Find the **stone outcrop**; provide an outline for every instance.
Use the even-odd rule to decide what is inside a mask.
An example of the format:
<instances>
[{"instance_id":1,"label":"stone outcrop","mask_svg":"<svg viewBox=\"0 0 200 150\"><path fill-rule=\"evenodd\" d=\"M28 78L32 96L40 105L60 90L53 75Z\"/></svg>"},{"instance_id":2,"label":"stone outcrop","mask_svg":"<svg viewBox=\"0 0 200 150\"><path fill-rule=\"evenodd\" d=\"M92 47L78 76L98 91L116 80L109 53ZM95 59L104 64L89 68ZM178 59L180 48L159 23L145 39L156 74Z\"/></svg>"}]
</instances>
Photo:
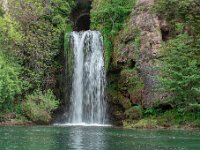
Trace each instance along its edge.
<instances>
[{"instance_id":1,"label":"stone outcrop","mask_svg":"<svg viewBox=\"0 0 200 150\"><path fill-rule=\"evenodd\" d=\"M158 18L155 13L154 15L152 12L151 7L154 3L154 0L139 0L133 13L132 12L131 23L131 28L137 28L140 32L140 47L139 51L140 55L138 61L137 59L138 64L138 68L142 78L144 82L143 99L143 103L146 107L147 106L151 105L154 101L160 99L161 95L157 92L155 90L157 83L156 77L158 73L155 69L156 66L160 64L158 63L159 53L159 49L161 46L162 40L162 36L160 26L160 22Z\"/></svg>"},{"instance_id":2,"label":"stone outcrop","mask_svg":"<svg viewBox=\"0 0 200 150\"><path fill-rule=\"evenodd\" d=\"M108 76L108 99L111 104L112 109L110 109L113 116L115 120L132 119L130 118L126 118L130 116L126 114L127 110L132 110L131 108L137 105L141 105L144 107L148 107L154 104L157 100L162 98L162 95L155 90L157 83L156 77L159 73L155 69L156 66L159 65L159 50L161 46L162 41L161 26L161 22L157 16L151 11L151 7L155 2L152 0L138 0L138 1L130 17L126 22L122 30L119 34L114 40L114 45L111 65L110 69L107 74ZM127 100L131 103L128 105L124 105L128 103Z\"/></svg>"}]
</instances>

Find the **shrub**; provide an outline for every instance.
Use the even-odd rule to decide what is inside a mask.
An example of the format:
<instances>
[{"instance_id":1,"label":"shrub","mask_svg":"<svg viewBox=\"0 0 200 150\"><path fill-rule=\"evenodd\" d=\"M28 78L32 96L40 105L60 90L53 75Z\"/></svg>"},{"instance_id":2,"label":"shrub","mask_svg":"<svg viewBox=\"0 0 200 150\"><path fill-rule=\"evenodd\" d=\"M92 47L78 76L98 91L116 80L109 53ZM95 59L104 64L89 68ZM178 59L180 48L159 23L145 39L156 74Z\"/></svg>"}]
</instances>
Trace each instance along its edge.
<instances>
[{"instance_id":1,"label":"shrub","mask_svg":"<svg viewBox=\"0 0 200 150\"><path fill-rule=\"evenodd\" d=\"M200 79L200 75L199 64L200 66L199 57L199 53L200 45L196 43L194 43L192 39L186 34L182 34L166 43L163 47L163 65L159 68L161 72L161 79L160 77L162 91L163 90L172 93L171 99L177 104L186 104L197 101L199 96L200 96L200 87L199 83Z\"/></svg>"},{"instance_id":2,"label":"shrub","mask_svg":"<svg viewBox=\"0 0 200 150\"><path fill-rule=\"evenodd\" d=\"M23 109L25 116L27 116L31 121L41 123L47 123L52 120L51 116L51 112L57 108L59 103L58 101L51 90L48 90L43 92L39 90L36 90L33 94L26 96L26 100L23 104Z\"/></svg>"},{"instance_id":3,"label":"shrub","mask_svg":"<svg viewBox=\"0 0 200 150\"><path fill-rule=\"evenodd\" d=\"M0 111L3 112L7 112L12 111L14 103L14 99L16 95L16 94L20 94L23 88L23 81L19 79L19 78L21 71L21 66L15 62L13 60L11 57L9 57L1 52L0 53Z\"/></svg>"}]
</instances>

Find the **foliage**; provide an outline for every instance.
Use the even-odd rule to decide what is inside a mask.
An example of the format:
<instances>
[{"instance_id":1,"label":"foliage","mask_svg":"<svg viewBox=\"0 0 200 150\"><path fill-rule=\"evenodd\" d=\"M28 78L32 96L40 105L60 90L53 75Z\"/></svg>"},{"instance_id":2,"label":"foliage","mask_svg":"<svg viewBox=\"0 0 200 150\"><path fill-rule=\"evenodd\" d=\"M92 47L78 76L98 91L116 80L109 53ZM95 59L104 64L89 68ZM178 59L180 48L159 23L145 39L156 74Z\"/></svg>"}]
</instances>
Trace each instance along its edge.
<instances>
[{"instance_id":1,"label":"foliage","mask_svg":"<svg viewBox=\"0 0 200 150\"><path fill-rule=\"evenodd\" d=\"M22 35L19 29L21 29L20 28L17 22L12 21L10 17L6 16L7 17L0 17L0 111L4 113L9 112L14 110L14 103L15 97L17 94L21 94L22 91L25 87L25 82L21 79L22 67L20 66L20 62L14 56L11 52L15 51L19 51L18 50L16 45L21 42L22 38Z\"/></svg>"},{"instance_id":2,"label":"foliage","mask_svg":"<svg viewBox=\"0 0 200 150\"><path fill-rule=\"evenodd\" d=\"M5 112L12 111L14 107L14 98L16 94L20 94L22 92L23 86L23 81L19 79L19 78L21 71L21 67L20 65L16 63L16 60L3 54L3 52L0 52L0 110L1 112Z\"/></svg>"},{"instance_id":3,"label":"foliage","mask_svg":"<svg viewBox=\"0 0 200 150\"><path fill-rule=\"evenodd\" d=\"M2 51L9 53L13 55L13 53L17 53L19 50L18 46L22 41L23 34L22 34L20 26L15 20L14 22L10 16L6 16L4 17L0 17L0 47Z\"/></svg>"},{"instance_id":4,"label":"foliage","mask_svg":"<svg viewBox=\"0 0 200 150\"><path fill-rule=\"evenodd\" d=\"M189 33L189 35L196 35L200 33L199 31L200 27L199 25L200 21L200 11L199 6L200 8L200 4L199 0L178 0L180 1L174 0L167 0L169 1L161 0L157 0L155 5L153 8L156 13L163 19L166 19L170 24L172 29L173 28L175 29L172 31L176 31L175 30L176 25L181 23L183 27L183 31ZM171 7L172 6L174 7Z\"/></svg>"},{"instance_id":5,"label":"foliage","mask_svg":"<svg viewBox=\"0 0 200 150\"><path fill-rule=\"evenodd\" d=\"M43 17L51 22L53 25L61 30L66 30L68 23L69 25L70 19L69 21L69 16L71 12L73 7L75 7L75 0L67 0L69 1L63 0L51 0L49 5L44 9L45 13L44 11L44 15Z\"/></svg>"},{"instance_id":6,"label":"foliage","mask_svg":"<svg viewBox=\"0 0 200 150\"><path fill-rule=\"evenodd\" d=\"M198 126L200 125L199 121L200 121L199 119L200 115L200 111L196 112L197 113L189 112L186 110L189 108L185 107L187 108L182 108L183 111L179 111L180 109L181 108L174 109L170 111L164 112L166 113L161 114L157 117L158 121L158 124L161 125L167 126L178 125L178 126L183 125Z\"/></svg>"},{"instance_id":7,"label":"foliage","mask_svg":"<svg viewBox=\"0 0 200 150\"><path fill-rule=\"evenodd\" d=\"M0 5L0 16L2 16L6 13L5 12L1 4Z\"/></svg>"},{"instance_id":8,"label":"foliage","mask_svg":"<svg viewBox=\"0 0 200 150\"><path fill-rule=\"evenodd\" d=\"M62 52L63 46L63 37L62 36L65 29L64 29L67 25L67 20L65 15L69 15L73 1L68 2L61 0L53 0L49 2L51 3L46 2L45 4L41 1L36 1L32 0L26 1L24 0L23 3L18 1L12 1L12 5L10 7L12 8L10 13L13 18L18 21L22 28L23 35L23 41L19 44L20 50L17 54L21 59L22 63L24 67L24 80L28 81L31 85L31 90L38 88L46 89L50 88L54 88L56 83L55 73L59 62L56 58Z\"/></svg>"},{"instance_id":9,"label":"foliage","mask_svg":"<svg viewBox=\"0 0 200 150\"><path fill-rule=\"evenodd\" d=\"M115 35L121 28L125 19L129 15L132 10L134 3L134 1L132 0L125 1L121 0L115 0L105 1L106 0L97 2L95 3L97 3L95 9L94 8L91 15L92 17L91 21L92 21L93 28L97 28L105 33L112 35Z\"/></svg>"},{"instance_id":10,"label":"foliage","mask_svg":"<svg viewBox=\"0 0 200 150\"><path fill-rule=\"evenodd\" d=\"M173 127L171 128L188 127L195 127L199 128L200 126L200 109L199 104L195 103L193 104L189 104L189 106L183 107L177 107L173 109L165 111L163 111L159 108L152 107L147 109L143 111L143 115L141 119L137 121L138 120L126 120L123 122L125 127L132 128L156 128L161 127L168 128Z\"/></svg>"},{"instance_id":11,"label":"foliage","mask_svg":"<svg viewBox=\"0 0 200 150\"><path fill-rule=\"evenodd\" d=\"M183 23L186 30L191 34L196 35L197 32L200 33L200 25L199 27L200 21L200 11L199 6L200 8L200 4L199 0L161 0L157 0L156 4L154 8L154 9L161 18L167 19L168 22L171 23L172 27L173 28L177 22L182 23Z\"/></svg>"},{"instance_id":12,"label":"foliage","mask_svg":"<svg viewBox=\"0 0 200 150\"><path fill-rule=\"evenodd\" d=\"M128 16L130 14L135 3L135 0L130 0L126 1L120 0L94 0L93 3L93 8L91 11L91 20L92 28L98 30L102 32L104 38L105 48L105 56L106 68L107 70L110 63L112 52L112 47L113 49L112 42L113 38L116 36L122 27L124 22Z\"/></svg>"},{"instance_id":13,"label":"foliage","mask_svg":"<svg viewBox=\"0 0 200 150\"><path fill-rule=\"evenodd\" d=\"M160 79L161 83L161 89L165 90L168 92L172 92L172 96L171 97L174 101L175 103L179 104L183 103L186 104L191 102L195 102L200 95L200 83L199 85L200 77L200 72L199 68L200 62L199 58L200 46L199 44L194 44L193 46L193 42L187 34L184 34L180 35L176 38L171 40L163 46L163 51L164 57L162 58L163 62L163 65L158 69L161 71L161 75Z\"/></svg>"},{"instance_id":14,"label":"foliage","mask_svg":"<svg viewBox=\"0 0 200 150\"><path fill-rule=\"evenodd\" d=\"M32 103L31 95L38 94L42 95L42 91L48 91L43 93L44 97L40 96L41 99L50 98L51 101L56 98L52 96L48 97L48 95L52 95L52 92L49 92L48 89L55 89L58 80L56 75L59 71L61 65L60 56L63 52L64 42L64 32L70 28L69 16L72 8L75 4L75 0L71 0L67 1L63 0L53 0L49 1L33 0L19 0L21 1L10 0L8 3L8 11L5 15L3 9L0 5L0 81L0 112L2 113L8 111L14 111L18 114L22 114L22 103L26 96L29 100L24 104L34 105L34 99ZM41 118L48 120L50 114L48 108L44 108L46 109L44 113L48 113L47 117L41 115ZM41 89L41 92L35 92L31 94L36 89ZM54 107L55 105L49 103L49 107ZM40 112L39 108L35 108Z\"/></svg>"},{"instance_id":15,"label":"foliage","mask_svg":"<svg viewBox=\"0 0 200 150\"><path fill-rule=\"evenodd\" d=\"M200 77L200 72L199 68L200 62L199 55L200 57L200 25L199 27L200 21L200 2L197 0L178 0L180 1L170 0L166 1L162 0L157 0L156 4L154 8L156 12L162 19L166 19L169 23L173 37L162 46L163 56L162 60L163 62L163 66L159 68L161 75L160 79L161 83L161 90L165 90L163 91L172 93L170 99L172 99L175 104L182 105L186 105L189 103L198 101L200 94L200 87L199 83Z\"/></svg>"},{"instance_id":16,"label":"foliage","mask_svg":"<svg viewBox=\"0 0 200 150\"><path fill-rule=\"evenodd\" d=\"M54 95L52 91L53 90L48 90L43 92L40 90L36 90L31 94L26 96L26 100L23 104L23 109L25 116L26 116L32 121L37 122L48 123L51 119L51 112L57 108L59 103L59 102Z\"/></svg>"}]
</instances>

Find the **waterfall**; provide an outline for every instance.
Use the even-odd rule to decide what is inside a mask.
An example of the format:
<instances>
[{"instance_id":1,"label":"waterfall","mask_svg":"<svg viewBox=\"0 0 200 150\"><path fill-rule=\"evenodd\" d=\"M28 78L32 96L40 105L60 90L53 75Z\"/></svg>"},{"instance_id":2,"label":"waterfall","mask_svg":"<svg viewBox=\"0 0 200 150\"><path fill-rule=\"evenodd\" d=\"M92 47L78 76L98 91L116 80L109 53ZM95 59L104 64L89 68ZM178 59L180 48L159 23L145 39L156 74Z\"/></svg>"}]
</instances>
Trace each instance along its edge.
<instances>
[{"instance_id":1,"label":"waterfall","mask_svg":"<svg viewBox=\"0 0 200 150\"><path fill-rule=\"evenodd\" d=\"M72 65L73 70L70 100L70 106L68 110L68 124L75 124L79 125L84 124L105 124L105 117L106 105L104 99L104 92L106 81L104 66L103 51L103 39L100 32L96 31L84 31L80 32L72 32L70 36L71 45L73 56L73 67Z\"/></svg>"}]
</instances>

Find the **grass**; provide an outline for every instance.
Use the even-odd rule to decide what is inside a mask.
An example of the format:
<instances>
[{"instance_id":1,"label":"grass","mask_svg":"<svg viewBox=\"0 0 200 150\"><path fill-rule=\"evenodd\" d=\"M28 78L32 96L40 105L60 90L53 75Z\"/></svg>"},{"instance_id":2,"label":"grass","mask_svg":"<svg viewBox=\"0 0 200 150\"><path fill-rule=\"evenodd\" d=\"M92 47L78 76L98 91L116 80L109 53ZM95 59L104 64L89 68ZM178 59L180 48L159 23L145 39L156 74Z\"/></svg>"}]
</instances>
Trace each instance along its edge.
<instances>
[{"instance_id":1,"label":"grass","mask_svg":"<svg viewBox=\"0 0 200 150\"><path fill-rule=\"evenodd\" d=\"M131 120L133 121L128 120L124 121L124 127L131 128L200 128L200 113L199 111L195 112L197 111L190 112L192 111L188 111L188 106L180 111L180 109L173 109L163 112L150 113L148 115L143 113L143 117L141 119L137 120ZM148 111L151 112L153 111Z\"/></svg>"}]
</instances>

